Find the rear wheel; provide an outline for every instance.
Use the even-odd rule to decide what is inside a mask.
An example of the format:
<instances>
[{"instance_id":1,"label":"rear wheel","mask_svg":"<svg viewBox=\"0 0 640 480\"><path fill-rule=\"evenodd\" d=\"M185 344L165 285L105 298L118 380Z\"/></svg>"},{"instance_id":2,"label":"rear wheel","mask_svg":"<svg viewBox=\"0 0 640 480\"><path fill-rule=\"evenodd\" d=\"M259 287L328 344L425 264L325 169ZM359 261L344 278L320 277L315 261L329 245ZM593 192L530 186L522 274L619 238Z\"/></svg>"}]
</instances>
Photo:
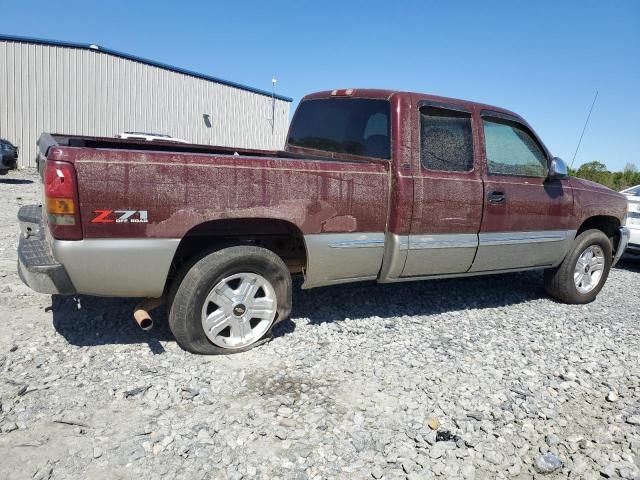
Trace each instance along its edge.
<instances>
[{"instance_id":1,"label":"rear wheel","mask_svg":"<svg viewBox=\"0 0 640 480\"><path fill-rule=\"evenodd\" d=\"M202 257L187 268L172 290L169 321L172 332L181 347L193 353L208 354L224 354L245 351L270 338L272 328L275 323L284 319L289 315L291 307L291 278L285 263L271 251L253 246L235 246L212 252Z\"/></svg>"},{"instance_id":2,"label":"rear wheel","mask_svg":"<svg viewBox=\"0 0 640 480\"><path fill-rule=\"evenodd\" d=\"M600 230L592 229L584 232L577 236L571 249L561 264L556 268L545 270L544 276L545 288L550 295L567 303L576 304L588 303L594 300L604 285L610 271L612 260L612 246L607 236Z\"/></svg>"}]
</instances>

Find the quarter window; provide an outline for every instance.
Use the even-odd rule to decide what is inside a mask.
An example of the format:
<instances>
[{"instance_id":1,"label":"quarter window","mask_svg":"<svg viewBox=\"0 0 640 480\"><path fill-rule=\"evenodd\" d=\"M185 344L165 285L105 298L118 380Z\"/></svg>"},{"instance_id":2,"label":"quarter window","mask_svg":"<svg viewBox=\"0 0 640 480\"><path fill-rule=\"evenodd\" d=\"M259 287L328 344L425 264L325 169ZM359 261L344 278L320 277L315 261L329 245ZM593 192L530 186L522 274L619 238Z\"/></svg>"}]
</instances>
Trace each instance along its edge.
<instances>
[{"instance_id":1,"label":"quarter window","mask_svg":"<svg viewBox=\"0 0 640 480\"><path fill-rule=\"evenodd\" d=\"M499 119L488 119L483 119L486 154L488 173L496 175L508 175L545 177L547 173L547 159L542 149L529 132L515 122Z\"/></svg>"},{"instance_id":2,"label":"quarter window","mask_svg":"<svg viewBox=\"0 0 640 480\"><path fill-rule=\"evenodd\" d=\"M471 171L473 167L473 147L470 115L466 113L431 107L421 107L420 112L421 136L421 162L424 167L431 170L459 172Z\"/></svg>"}]
</instances>

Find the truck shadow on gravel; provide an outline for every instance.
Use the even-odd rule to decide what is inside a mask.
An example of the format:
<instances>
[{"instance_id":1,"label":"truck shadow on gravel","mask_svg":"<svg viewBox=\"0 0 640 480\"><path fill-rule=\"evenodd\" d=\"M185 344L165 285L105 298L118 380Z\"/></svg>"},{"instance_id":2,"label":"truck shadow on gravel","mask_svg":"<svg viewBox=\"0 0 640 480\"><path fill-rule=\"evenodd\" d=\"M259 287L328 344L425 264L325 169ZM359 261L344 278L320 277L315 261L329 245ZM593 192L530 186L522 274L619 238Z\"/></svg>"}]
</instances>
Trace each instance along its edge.
<instances>
[{"instance_id":1,"label":"truck shadow on gravel","mask_svg":"<svg viewBox=\"0 0 640 480\"><path fill-rule=\"evenodd\" d=\"M640 273L640 256L633 256L625 254L618 264L617 264L615 268L625 270L636 273Z\"/></svg>"},{"instance_id":2,"label":"truck shadow on gravel","mask_svg":"<svg viewBox=\"0 0 640 480\"><path fill-rule=\"evenodd\" d=\"M154 354L164 353L164 348L160 342L165 341L173 341L173 337L169 329L164 307L159 308L153 312L154 328L149 331L144 331L139 328L132 316L133 310L140 299L118 298L104 298L84 296L80 297L81 309L72 297L53 295L52 300L53 324L56 331L66 339L70 344L78 346L93 346L113 344L147 344Z\"/></svg>"},{"instance_id":3,"label":"truck shadow on gravel","mask_svg":"<svg viewBox=\"0 0 640 480\"><path fill-rule=\"evenodd\" d=\"M310 290L294 289L294 298L292 318L308 318L311 324L348 320L354 318L380 317L381 321L385 321L389 318L407 316L425 316L441 314L446 312L501 307L548 297L544 291L541 272L526 272L521 273L426 281L408 282L381 285L373 282L346 284ZM284 335L293 331L295 327L290 320L274 327L274 336Z\"/></svg>"},{"instance_id":4,"label":"truck shadow on gravel","mask_svg":"<svg viewBox=\"0 0 640 480\"><path fill-rule=\"evenodd\" d=\"M427 316L452 311L459 311L507 306L547 297L542 285L542 275L539 271L514 274L380 285L372 282L350 284L307 290L300 290L301 281L297 279L294 283L292 320L281 322L274 329L274 337L280 337L295 331L295 319L306 318L313 324L348 320L352 318L378 317L385 322L388 318L414 315ZM132 313L138 299L80 297L81 305L80 310L72 297L52 296L53 326L70 344L78 346L93 346L109 344L147 344L153 353L159 354L164 352L161 342L174 341L168 326L166 310L163 306L153 312L154 328L147 332L141 330L133 320Z\"/></svg>"}]
</instances>

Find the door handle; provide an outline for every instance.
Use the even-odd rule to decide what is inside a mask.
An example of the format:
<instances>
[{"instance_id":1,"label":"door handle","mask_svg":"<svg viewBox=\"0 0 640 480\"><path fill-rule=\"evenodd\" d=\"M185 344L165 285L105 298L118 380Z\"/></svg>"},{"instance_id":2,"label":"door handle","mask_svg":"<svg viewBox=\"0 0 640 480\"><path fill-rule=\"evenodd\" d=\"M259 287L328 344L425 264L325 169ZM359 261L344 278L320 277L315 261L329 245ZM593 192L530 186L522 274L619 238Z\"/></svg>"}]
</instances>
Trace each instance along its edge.
<instances>
[{"instance_id":1,"label":"door handle","mask_svg":"<svg viewBox=\"0 0 640 480\"><path fill-rule=\"evenodd\" d=\"M488 194L487 198L490 203L504 203L506 200L506 196L504 192L500 191L493 191Z\"/></svg>"}]
</instances>

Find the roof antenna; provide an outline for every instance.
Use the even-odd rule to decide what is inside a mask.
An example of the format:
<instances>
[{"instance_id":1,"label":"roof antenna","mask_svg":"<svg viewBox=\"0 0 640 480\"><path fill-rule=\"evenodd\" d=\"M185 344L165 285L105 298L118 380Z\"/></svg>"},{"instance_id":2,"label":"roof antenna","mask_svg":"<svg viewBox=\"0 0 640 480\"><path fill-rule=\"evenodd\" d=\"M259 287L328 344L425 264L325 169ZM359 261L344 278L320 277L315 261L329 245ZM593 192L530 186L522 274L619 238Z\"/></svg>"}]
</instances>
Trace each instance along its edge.
<instances>
[{"instance_id":1,"label":"roof antenna","mask_svg":"<svg viewBox=\"0 0 640 480\"><path fill-rule=\"evenodd\" d=\"M593 101L583 128L582 132L580 136L579 141L574 154L570 167L573 167L574 162L576 158L580 145L582 140L593 109L599 92L597 90L596 92Z\"/></svg>"}]
</instances>

